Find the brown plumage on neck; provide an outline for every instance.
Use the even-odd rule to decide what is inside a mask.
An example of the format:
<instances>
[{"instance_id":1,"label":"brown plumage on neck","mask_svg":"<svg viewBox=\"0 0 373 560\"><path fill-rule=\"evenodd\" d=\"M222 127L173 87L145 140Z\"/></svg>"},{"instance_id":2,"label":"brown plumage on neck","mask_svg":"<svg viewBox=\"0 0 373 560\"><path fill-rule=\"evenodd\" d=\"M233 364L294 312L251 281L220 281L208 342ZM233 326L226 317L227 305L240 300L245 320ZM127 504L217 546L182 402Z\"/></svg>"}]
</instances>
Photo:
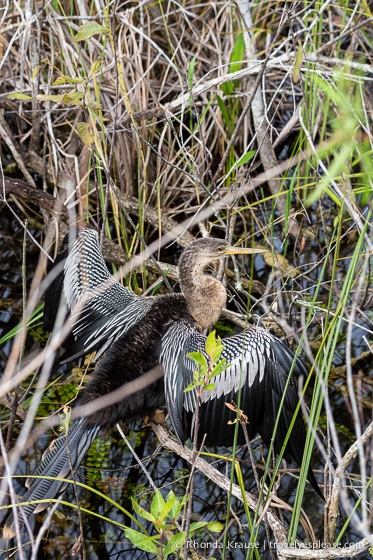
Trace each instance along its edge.
<instances>
[{"instance_id":1,"label":"brown plumage on neck","mask_svg":"<svg viewBox=\"0 0 373 560\"><path fill-rule=\"evenodd\" d=\"M219 319L222 309L226 304L226 292L225 288L221 282L212 276L205 273L206 267L210 264L225 256L224 249L227 244L223 241L215 239L206 239L193 243L188 249L184 251L179 261L179 277L181 289L187 302L188 311L196 321L201 332L211 327Z\"/></svg>"}]
</instances>

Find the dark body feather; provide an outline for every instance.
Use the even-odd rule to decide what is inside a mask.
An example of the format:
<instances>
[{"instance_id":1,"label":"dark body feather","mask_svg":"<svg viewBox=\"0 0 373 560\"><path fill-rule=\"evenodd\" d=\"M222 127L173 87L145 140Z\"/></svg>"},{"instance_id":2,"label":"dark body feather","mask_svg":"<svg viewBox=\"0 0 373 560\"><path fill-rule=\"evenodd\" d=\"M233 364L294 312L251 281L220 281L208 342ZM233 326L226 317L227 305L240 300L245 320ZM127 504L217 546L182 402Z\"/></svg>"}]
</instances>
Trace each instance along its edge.
<instances>
[{"instance_id":1,"label":"dark body feather","mask_svg":"<svg viewBox=\"0 0 373 560\"><path fill-rule=\"evenodd\" d=\"M183 295L170 294L156 297L149 312L141 322L133 327L121 338L112 344L94 371L88 384L83 393L82 402L87 403L97 398L113 391L125 384L136 379L159 364L159 356L162 338L168 327L169 321L188 320L192 326L194 322L188 313L186 302ZM107 408L97 411L89 421L98 424L105 429L113 427L118 421L128 421L150 415L156 410L165 406L164 382L163 378Z\"/></svg>"},{"instance_id":2,"label":"dark body feather","mask_svg":"<svg viewBox=\"0 0 373 560\"><path fill-rule=\"evenodd\" d=\"M183 294L152 297L138 297L120 284L110 275L101 255L97 233L90 229L82 229L66 258L63 279L57 278L46 305L48 325L52 324L57 302L61 300L62 290L66 300L72 326L72 335L65 343L64 361L70 361L94 350L102 356L82 394L81 403L93 403L97 398L110 393L160 364L164 370L164 378L113 404L73 423L67 435L61 435L46 454L37 470L39 476L68 477L77 469L99 429L109 429L119 421L127 421L149 415L166 404L174 430L182 443L194 435L194 415L197 404L197 391L183 391L191 383L196 366L188 356L190 352L205 351L206 337L201 332L216 320L225 304L226 293L222 283L204 273L207 264L233 252L244 252L216 239L198 240L184 252L179 262L180 281ZM225 402L237 404L249 418L247 426L250 439L259 433L268 446L273 439L276 454L280 451L299 403L297 379L308 374L301 360L277 338L261 328L249 328L243 332L223 340L223 355L230 367L215 379L213 390L203 392L199 404L200 431L197 437L208 445L231 446L235 428L228 422L235 419L235 414L225 406ZM298 411L284 454L286 459L301 465L306 437L306 432L302 417ZM51 499L66 486L64 482L43 479L30 479L24 500ZM7 522L4 534L9 539L15 534L12 514ZM47 506L30 504L24 508L25 517ZM310 468L307 475L315 491L323 496ZM238 442L244 441L241 428ZM278 425L274 435L274 428L278 416Z\"/></svg>"}]
</instances>

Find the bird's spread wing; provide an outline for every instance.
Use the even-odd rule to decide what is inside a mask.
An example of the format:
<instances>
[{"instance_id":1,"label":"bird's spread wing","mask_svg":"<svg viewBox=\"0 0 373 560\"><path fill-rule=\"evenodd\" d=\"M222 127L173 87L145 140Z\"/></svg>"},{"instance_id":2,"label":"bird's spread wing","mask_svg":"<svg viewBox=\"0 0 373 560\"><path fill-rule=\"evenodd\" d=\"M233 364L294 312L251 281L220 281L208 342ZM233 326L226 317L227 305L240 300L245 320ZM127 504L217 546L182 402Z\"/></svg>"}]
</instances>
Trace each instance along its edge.
<instances>
[{"instance_id":1,"label":"bird's spread wing","mask_svg":"<svg viewBox=\"0 0 373 560\"><path fill-rule=\"evenodd\" d=\"M195 351L204 351L206 339L195 327L186 321L180 321L177 323L171 323L166 333L162 339L161 348L161 352L159 360L163 367L165 374L165 392L167 408L175 431L178 437L183 443L188 439L189 435L185 432L184 423L185 412L191 410L195 410L196 404L196 391L184 392L184 390L193 380L193 373L195 369L194 362L188 357L188 353Z\"/></svg>"},{"instance_id":2,"label":"bird's spread wing","mask_svg":"<svg viewBox=\"0 0 373 560\"><path fill-rule=\"evenodd\" d=\"M204 390L198 397L196 388L184 393L184 389L193 381L196 364L186 355L191 352L203 352L206 358L205 348L206 338L198 332L196 326L186 321L177 323L171 323L162 340L162 350L159 358L165 370L165 386L167 406L175 432L182 442L194 436L195 414L196 406L199 401L199 421L198 442L208 445L232 446L234 440L237 412L227 407L225 403L233 404L244 413L249 440L259 433L267 447L272 440L276 455L280 452L286 437L290 433L283 456L287 461L293 461L301 467L306 439L306 431L300 409L297 381L301 376L306 377L308 373L302 361L286 346L278 339L263 329L255 328L223 340L224 348L221 356L230 367L210 381L215 385L211 390ZM307 477L317 494L324 499L311 467L309 467ZM238 442L243 443L245 439L241 428L238 437Z\"/></svg>"},{"instance_id":3,"label":"bird's spread wing","mask_svg":"<svg viewBox=\"0 0 373 560\"><path fill-rule=\"evenodd\" d=\"M65 262L63 288L68 308L71 312L72 330L75 340L67 349L63 361L68 361L95 350L101 355L112 342L120 338L135 324L145 316L152 303L150 298L141 298L120 284L109 272L104 261L99 243L97 232L93 229L83 228L79 233Z\"/></svg>"},{"instance_id":4,"label":"bird's spread wing","mask_svg":"<svg viewBox=\"0 0 373 560\"><path fill-rule=\"evenodd\" d=\"M255 328L223 340L224 348L222 355L229 367L211 381L214 385L213 389L203 391L199 399L199 441L206 435L205 440L206 445L232 445L235 427L228 422L235 420L236 414L225 403L236 405L247 417L247 428L250 439L259 433L268 446L273 436L277 416L280 411L278 424L274 438L275 451L279 452L288 430L299 401L295 379L301 375L306 375L307 371L301 361L295 358L294 353L279 340L263 329ZM191 352L204 351L206 338L190 325L171 325L162 342L162 354L160 358L165 370L165 382L167 405L175 431L182 442L193 437L193 418L197 401L197 389L184 393L185 387L192 383L196 364L186 355ZM304 448L305 430L302 418L299 414L294 425L285 454L285 458L292 458L297 462L303 460L299 450ZM290 371L293 375L287 383Z\"/></svg>"}]
</instances>

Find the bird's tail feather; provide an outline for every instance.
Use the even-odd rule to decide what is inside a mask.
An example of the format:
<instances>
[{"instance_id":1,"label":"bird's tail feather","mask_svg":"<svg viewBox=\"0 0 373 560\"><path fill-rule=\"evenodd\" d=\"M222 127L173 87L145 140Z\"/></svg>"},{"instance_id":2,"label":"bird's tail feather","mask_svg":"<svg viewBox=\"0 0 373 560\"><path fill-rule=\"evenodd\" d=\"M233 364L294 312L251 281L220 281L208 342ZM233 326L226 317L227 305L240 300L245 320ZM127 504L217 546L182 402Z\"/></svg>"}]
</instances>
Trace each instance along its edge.
<instances>
[{"instance_id":1,"label":"bird's tail feather","mask_svg":"<svg viewBox=\"0 0 373 560\"><path fill-rule=\"evenodd\" d=\"M51 500L66 488L67 483L57 479L72 478L74 472L80 465L100 428L98 425L92 425L83 417L73 423L67 434L61 435L48 449L44 455L42 461L36 470L33 476L27 479L26 484L28 490L21 498L21 502L30 502L22 507L23 515L19 515L19 522L22 527L24 523L23 519L39 512L46 508L49 502L35 504L35 500ZM12 512L5 524L3 535L4 539L14 538L15 532L14 513Z\"/></svg>"}]
</instances>

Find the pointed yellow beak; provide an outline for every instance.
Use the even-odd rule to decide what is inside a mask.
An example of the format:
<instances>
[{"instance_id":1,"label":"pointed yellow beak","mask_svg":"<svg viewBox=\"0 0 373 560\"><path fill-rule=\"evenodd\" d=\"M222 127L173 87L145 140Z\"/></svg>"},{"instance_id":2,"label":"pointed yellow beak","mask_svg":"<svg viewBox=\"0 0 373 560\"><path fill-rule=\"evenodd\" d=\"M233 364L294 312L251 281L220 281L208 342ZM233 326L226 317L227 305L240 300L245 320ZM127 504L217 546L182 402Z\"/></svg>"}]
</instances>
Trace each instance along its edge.
<instances>
[{"instance_id":1,"label":"pointed yellow beak","mask_svg":"<svg viewBox=\"0 0 373 560\"><path fill-rule=\"evenodd\" d=\"M242 254L258 254L267 252L270 250L263 248L257 248L255 247L251 248L247 248L236 246L228 246L224 251L225 255Z\"/></svg>"}]
</instances>

